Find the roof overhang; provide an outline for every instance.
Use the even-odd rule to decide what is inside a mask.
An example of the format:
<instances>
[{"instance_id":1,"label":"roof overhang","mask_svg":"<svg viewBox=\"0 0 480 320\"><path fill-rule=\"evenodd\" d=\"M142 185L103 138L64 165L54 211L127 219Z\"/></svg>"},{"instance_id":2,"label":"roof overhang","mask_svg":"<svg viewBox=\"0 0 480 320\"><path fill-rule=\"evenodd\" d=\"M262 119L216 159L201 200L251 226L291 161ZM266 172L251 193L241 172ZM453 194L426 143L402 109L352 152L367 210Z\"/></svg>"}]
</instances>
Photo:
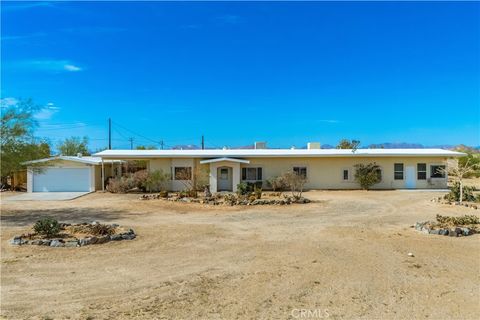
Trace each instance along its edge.
<instances>
[{"instance_id":1,"label":"roof overhang","mask_svg":"<svg viewBox=\"0 0 480 320\"><path fill-rule=\"evenodd\" d=\"M229 162L242 163L249 164L250 162L249 160L232 158L226 157L222 157L220 158L216 158L205 160L200 161L201 164L206 164L220 162L224 161Z\"/></svg>"},{"instance_id":2,"label":"roof overhang","mask_svg":"<svg viewBox=\"0 0 480 320\"><path fill-rule=\"evenodd\" d=\"M101 165L102 161L102 158L85 157L63 156L54 156L56 157L52 157L28 161L21 163L24 165L33 164L31 165L36 164L53 161L69 161L87 164L94 165ZM125 161L120 160L103 160L103 162L108 163L121 163Z\"/></svg>"}]
</instances>

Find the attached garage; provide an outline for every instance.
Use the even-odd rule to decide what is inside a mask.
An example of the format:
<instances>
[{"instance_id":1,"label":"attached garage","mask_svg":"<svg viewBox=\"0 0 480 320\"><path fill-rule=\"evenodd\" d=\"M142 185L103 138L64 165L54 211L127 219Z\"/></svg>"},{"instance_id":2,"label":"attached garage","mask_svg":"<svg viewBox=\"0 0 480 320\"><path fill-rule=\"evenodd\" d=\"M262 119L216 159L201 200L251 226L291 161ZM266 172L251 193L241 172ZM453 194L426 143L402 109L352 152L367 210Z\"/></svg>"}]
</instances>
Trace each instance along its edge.
<instances>
[{"instance_id":1,"label":"attached garage","mask_svg":"<svg viewBox=\"0 0 480 320\"><path fill-rule=\"evenodd\" d=\"M84 168L48 168L44 169L39 172L33 172L32 179L32 188L33 192L87 192L92 191L92 175L93 167L88 167Z\"/></svg>"},{"instance_id":2,"label":"attached garage","mask_svg":"<svg viewBox=\"0 0 480 320\"><path fill-rule=\"evenodd\" d=\"M27 177L27 192L91 192L102 189L102 162L101 158L86 156L59 156L55 157L36 160L28 162ZM121 173L121 165L122 161L116 160L104 160L105 175L107 178L115 175Z\"/></svg>"}]
</instances>

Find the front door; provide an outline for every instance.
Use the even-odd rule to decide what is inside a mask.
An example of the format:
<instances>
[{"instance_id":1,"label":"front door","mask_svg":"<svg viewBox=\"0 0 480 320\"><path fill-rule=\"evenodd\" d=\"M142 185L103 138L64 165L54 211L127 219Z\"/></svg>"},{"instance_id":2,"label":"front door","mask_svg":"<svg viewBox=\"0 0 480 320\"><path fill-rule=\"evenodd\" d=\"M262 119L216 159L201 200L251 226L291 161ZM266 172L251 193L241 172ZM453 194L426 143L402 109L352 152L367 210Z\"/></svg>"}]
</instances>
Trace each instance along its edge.
<instances>
[{"instance_id":1,"label":"front door","mask_svg":"<svg viewBox=\"0 0 480 320\"><path fill-rule=\"evenodd\" d=\"M405 176L405 187L409 189L411 189L415 188L416 184L415 173L415 167L413 166L408 166L406 167Z\"/></svg>"},{"instance_id":2,"label":"front door","mask_svg":"<svg viewBox=\"0 0 480 320\"><path fill-rule=\"evenodd\" d=\"M219 167L217 173L217 178L218 176L217 183L217 190L220 191L232 191L232 169L229 167Z\"/></svg>"}]
</instances>

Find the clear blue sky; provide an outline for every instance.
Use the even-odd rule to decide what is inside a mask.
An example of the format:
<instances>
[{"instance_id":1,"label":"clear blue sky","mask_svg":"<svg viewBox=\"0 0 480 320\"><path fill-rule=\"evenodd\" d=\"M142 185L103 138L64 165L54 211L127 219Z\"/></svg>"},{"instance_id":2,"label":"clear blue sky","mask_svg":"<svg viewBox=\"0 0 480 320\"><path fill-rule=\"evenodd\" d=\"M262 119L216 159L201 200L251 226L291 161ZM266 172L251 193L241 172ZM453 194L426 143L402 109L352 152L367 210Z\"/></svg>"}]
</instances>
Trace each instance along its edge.
<instances>
[{"instance_id":1,"label":"clear blue sky","mask_svg":"<svg viewBox=\"0 0 480 320\"><path fill-rule=\"evenodd\" d=\"M273 147L303 146L308 141L319 141L324 144L335 144L340 138L357 138L364 144L388 142L413 142L427 145L456 144L480 145L480 45L480 3L413 2L401 3L372 2L356 3L328 2L232 3L92 2L88 3L8 2L2 1L2 98L30 97L45 108L37 116L40 122L38 135L49 137L52 142L73 135L89 135L92 149L107 145L107 117L143 137L116 126L113 135L115 148L129 148L128 137L133 136L135 144L152 144L147 138L156 141L163 139L167 145L199 144L203 132L207 146L246 145L256 140L265 140Z\"/></svg>"}]
</instances>

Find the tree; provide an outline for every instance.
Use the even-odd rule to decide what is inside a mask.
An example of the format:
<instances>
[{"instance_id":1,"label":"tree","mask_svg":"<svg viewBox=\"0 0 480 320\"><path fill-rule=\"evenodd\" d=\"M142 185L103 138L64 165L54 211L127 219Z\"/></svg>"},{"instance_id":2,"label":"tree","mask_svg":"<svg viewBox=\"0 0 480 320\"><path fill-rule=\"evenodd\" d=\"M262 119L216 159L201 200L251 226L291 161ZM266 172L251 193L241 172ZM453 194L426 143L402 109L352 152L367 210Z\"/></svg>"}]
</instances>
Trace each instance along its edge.
<instances>
[{"instance_id":1,"label":"tree","mask_svg":"<svg viewBox=\"0 0 480 320\"><path fill-rule=\"evenodd\" d=\"M354 140L342 139L342 141L341 139L336 147L336 149L349 149L356 150L358 147L360 143L360 141L358 140Z\"/></svg>"},{"instance_id":2,"label":"tree","mask_svg":"<svg viewBox=\"0 0 480 320\"><path fill-rule=\"evenodd\" d=\"M284 182L288 187L292 193L292 196L297 200L301 198L302 196L303 190L305 185L308 181L305 175L299 174L293 171L288 171L282 175L282 179Z\"/></svg>"},{"instance_id":3,"label":"tree","mask_svg":"<svg viewBox=\"0 0 480 320\"><path fill-rule=\"evenodd\" d=\"M2 183L6 183L7 178L12 176L14 172L25 168L24 162L50 156L50 147L47 141L35 138L33 134L35 129L38 124L35 120L34 115L40 108L34 104L31 99L25 100L15 100L14 104L7 102L4 98L1 101L0 137L1 176Z\"/></svg>"},{"instance_id":4,"label":"tree","mask_svg":"<svg viewBox=\"0 0 480 320\"><path fill-rule=\"evenodd\" d=\"M467 151L467 156L461 157L458 160L458 165L464 167L468 164L468 165L472 166L474 170L473 171L466 174L465 178L469 178L473 176L478 177L480 177L480 154L478 153L472 153Z\"/></svg>"},{"instance_id":5,"label":"tree","mask_svg":"<svg viewBox=\"0 0 480 320\"><path fill-rule=\"evenodd\" d=\"M459 185L459 198L458 200L461 204L463 200L463 179L470 175L470 174L474 173L478 166L477 164L472 164L468 158L463 164L458 161L453 159L446 162L445 168L439 169L439 171L453 178Z\"/></svg>"},{"instance_id":6,"label":"tree","mask_svg":"<svg viewBox=\"0 0 480 320\"><path fill-rule=\"evenodd\" d=\"M354 175L355 181L359 183L362 189L367 190L374 185L381 181L381 168L375 163L363 164L357 164L353 167L355 167L355 173Z\"/></svg>"},{"instance_id":7,"label":"tree","mask_svg":"<svg viewBox=\"0 0 480 320\"><path fill-rule=\"evenodd\" d=\"M149 146L139 145L135 147L137 148L135 149L140 150L156 150L159 149L155 146L151 145Z\"/></svg>"},{"instance_id":8,"label":"tree","mask_svg":"<svg viewBox=\"0 0 480 320\"><path fill-rule=\"evenodd\" d=\"M87 155L91 155L88 151L88 139L86 136L81 139L80 137L74 137L68 138L61 142L57 145L57 148L61 155L68 156L77 156L77 154Z\"/></svg>"}]
</instances>

